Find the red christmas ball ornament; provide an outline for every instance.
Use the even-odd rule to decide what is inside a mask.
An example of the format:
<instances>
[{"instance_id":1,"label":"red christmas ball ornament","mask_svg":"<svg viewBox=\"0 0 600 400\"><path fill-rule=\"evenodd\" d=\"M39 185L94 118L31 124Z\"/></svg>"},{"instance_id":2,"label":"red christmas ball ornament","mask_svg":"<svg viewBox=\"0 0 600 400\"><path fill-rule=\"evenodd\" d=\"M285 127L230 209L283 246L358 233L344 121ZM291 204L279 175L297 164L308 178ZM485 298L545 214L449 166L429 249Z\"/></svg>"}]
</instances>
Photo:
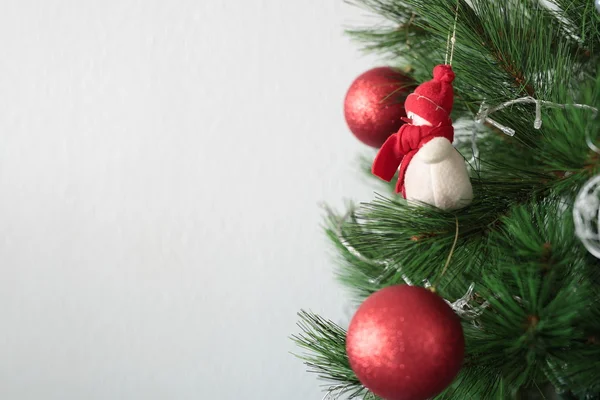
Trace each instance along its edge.
<instances>
[{"instance_id":1,"label":"red christmas ball ornament","mask_svg":"<svg viewBox=\"0 0 600 400\"><path fill-rule=\"evenodd\" d=\"M402 73L389 67L379 67L370 70L357 77L351 85L346 95L344 103L344 113L347 124L353 134L362 142L372 147L379 148L391 134L396 133L403 123L402 117L406 117L404 106L404 100L414 87L411 79Z\"/></svg>"},{"instance_id":2,"label":"red christmas ball ornament","mask_svg":"<svg viewBox=\"0 0 600 400\"><path fill-rule=\"evenodd\" d=\"M445 301L433 292L417 286L399 285L385 288L369 296L361 305L351 320L346 339L346 348L351 367L363 385L377 395L387 400L425 400L443 391L452 381L460 370L464 356L464 336L459 318Z\"/></svg>"}]
</instances>

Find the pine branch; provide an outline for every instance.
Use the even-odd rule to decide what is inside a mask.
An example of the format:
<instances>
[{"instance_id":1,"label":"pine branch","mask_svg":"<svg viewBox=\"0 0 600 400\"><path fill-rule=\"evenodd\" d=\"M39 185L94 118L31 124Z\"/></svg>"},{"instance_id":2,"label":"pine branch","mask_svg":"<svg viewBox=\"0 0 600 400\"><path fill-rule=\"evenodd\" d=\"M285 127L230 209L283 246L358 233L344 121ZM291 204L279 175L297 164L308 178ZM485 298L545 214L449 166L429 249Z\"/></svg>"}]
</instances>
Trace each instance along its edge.
<instances>
[{"instance_id":1,"label":"pine branch","mask_svg":"<svg viewBox=\"0 0 600 400\"><path fill-rule=\"evenodd\" d=\"M592 57L600 45L600 18L597 11L591 2L584 0L549 0L559 9L552 13L563 25L570 37L578 43L581 49L581 53L588 58Z\"/></svg>"},{"instance_id":2,"label":"pine branch","mask_svg":"<svg viewBox=\"0 0 600 400\"><path fill-rule=\"evenodd\" d=\"M298 313L300 320L298 325L303 333L292 336L292 340L299 346L309 352L298 357L303 360L309 371L317 374L322 379L330 383L327 391L334 396L346 395L348 399L363 399L376 400L377 398L367 391L362 385L350 367L346 354L346 331L331 321L309 312L302 311Z\"/></svg>"}]
</instances>

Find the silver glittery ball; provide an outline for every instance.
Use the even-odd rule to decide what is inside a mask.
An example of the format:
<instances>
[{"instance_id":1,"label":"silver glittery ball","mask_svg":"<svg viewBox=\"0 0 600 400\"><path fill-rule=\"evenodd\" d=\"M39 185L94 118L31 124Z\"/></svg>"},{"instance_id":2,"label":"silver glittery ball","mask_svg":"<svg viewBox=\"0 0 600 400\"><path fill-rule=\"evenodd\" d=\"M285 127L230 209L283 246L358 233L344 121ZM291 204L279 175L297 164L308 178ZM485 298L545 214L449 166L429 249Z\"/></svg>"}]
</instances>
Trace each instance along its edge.
<instances>
[{"instance_id":1,"label":"silver glittery ball","mask_svg":"<svg viewBox=\"0 0 600 400\"><path fill-rule=\"evenodd\" d=\"M582 188L576 197L573 209L573 215L576 234L590 253L600 259L600 175L596 175L584 184Z\"/></svg>"},{"instance_id":2,"label":"silver glittery ball","mask_svg":"<svg viewBox=\"0 0 600 400\"><path fill-rule=\"evenodd\" d=\"M595 0L595 5L598 12L600 12L600 0Z\"/></svg>"}]
</instances>

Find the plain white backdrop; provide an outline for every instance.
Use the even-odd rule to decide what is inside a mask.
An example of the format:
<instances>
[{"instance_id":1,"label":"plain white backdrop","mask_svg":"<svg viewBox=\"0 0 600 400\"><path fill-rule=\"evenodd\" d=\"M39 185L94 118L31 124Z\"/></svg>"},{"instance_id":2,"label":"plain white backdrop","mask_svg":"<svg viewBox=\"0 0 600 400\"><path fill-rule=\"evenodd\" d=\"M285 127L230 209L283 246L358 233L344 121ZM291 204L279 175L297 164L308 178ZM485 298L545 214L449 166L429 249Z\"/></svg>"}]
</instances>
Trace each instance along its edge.
<instances>
[{"instance_id":1,"label":"plain white backdrop","mask_svg":"<svg viewBox=\"0 0 600 400\"><path fill-rule=\"evenodd\" d=\"M322 230L321 200L340 207L344 199L369 200L373 192L358 169L357 158L366 149L348 133L341 110L346 89L357 75L378 63L360 53L343 33L344 26L364 22L363 12L341 2L261 0L145 0L4 0L0 14L0 358L0 399L14 400L220 399L305 400L322 398L319 382L288 352L296 350L287 337L296 331L296 312L303 307L342 322L348 295L334 279L334 256Z\"/></svg>"}]
</instances>

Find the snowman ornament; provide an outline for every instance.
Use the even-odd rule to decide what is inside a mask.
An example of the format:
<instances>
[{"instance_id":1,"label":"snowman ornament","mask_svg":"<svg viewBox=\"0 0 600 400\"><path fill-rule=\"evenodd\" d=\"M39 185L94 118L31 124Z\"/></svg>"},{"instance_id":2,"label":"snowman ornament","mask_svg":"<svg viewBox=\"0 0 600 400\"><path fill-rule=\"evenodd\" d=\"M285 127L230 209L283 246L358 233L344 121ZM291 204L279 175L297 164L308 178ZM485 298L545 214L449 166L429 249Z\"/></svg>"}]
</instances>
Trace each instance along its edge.
<instances>
[{"instance_id":1,"label":"snowman ornament","mask_svg":"<svg viewBox=\"0 0 600 400\"><path fill-rule=\"evenodd\" d=\"M400 168L396 191L409 201L426 203L445 210L455 210L469 205L473 198L472 187L464 158L453 146L454 131L450 117L454 96L452 84L455 76L450 65L437 65L433 71L433 79L421 84L406 98L405 107L407 117L404 124L397 133L390 136L380 149L372 165L372 173L382 179L389 182Z\"/></svg>"}]
</instances>

